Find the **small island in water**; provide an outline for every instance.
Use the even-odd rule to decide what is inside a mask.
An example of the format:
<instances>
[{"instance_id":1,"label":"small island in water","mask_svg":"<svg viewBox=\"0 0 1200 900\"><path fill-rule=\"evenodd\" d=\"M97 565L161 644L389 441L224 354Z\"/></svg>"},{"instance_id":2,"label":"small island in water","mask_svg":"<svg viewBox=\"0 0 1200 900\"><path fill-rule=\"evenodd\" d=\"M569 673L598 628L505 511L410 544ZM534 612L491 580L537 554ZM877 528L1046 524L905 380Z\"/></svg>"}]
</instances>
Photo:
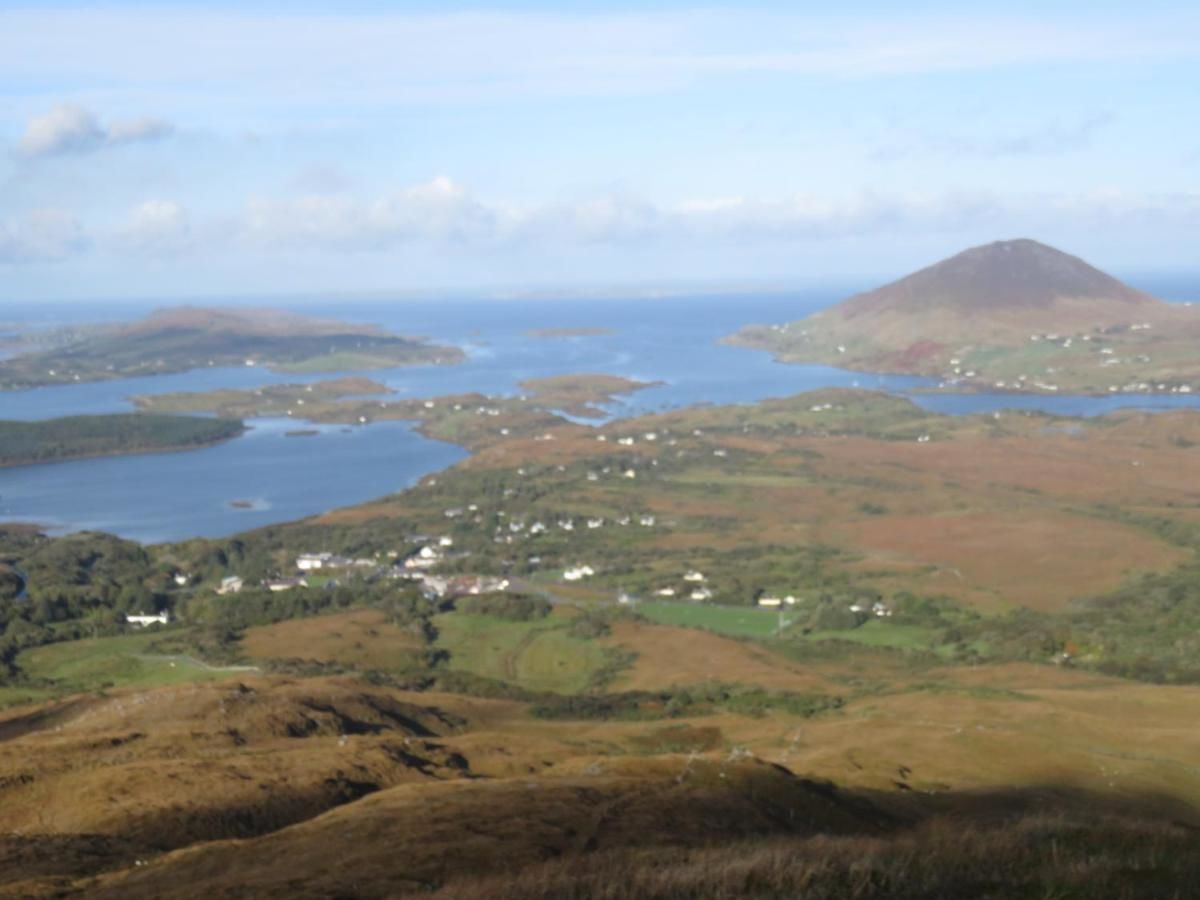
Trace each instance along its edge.
<instances>
[{"instance_id":1,"label":"small island in water","mask_svg":"<svg viewBox=\"0 0 1200 900\"><path fill-rule=\"evenodd\" d=\"M204 367L257 366L288 372L328 372L381 369L412 365L457 364L466 357L458 347L435 345L421 339L392 334L377 326L311 317L273 309L181 307L155 312L139 321L74 329L69 336L48 346L36 346L0 362L0 389L18 389L44 385L89 382L185 371Z\"/></svg>"}]
</instances>

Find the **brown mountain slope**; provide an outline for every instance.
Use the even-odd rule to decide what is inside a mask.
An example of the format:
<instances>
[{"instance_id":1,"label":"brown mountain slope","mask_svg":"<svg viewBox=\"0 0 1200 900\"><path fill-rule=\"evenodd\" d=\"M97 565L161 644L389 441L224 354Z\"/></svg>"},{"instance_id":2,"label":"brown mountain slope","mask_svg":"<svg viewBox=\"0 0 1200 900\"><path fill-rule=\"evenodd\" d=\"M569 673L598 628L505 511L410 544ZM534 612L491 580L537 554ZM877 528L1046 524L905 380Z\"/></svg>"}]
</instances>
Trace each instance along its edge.
<instances>
[{"instance_id":1,"label":"brown mountain slope","mask_svg":"<svg viewBox=\"0 0 1200 900\"><path fill-rule=\"evenodd\" d=\"M970 315L989 316L1012 310L1047 310L1064 301L1085 300L1096 314L1108 315L1110 310L1120 316L1142 313L1148 307L1160 306L1162 302L1125 284L1077 258L1028 238L997 242L972 248L882 287L849 298L836 309L848 320L888 312L914 313L937 306Z\"/></svg>"}]
</instances>

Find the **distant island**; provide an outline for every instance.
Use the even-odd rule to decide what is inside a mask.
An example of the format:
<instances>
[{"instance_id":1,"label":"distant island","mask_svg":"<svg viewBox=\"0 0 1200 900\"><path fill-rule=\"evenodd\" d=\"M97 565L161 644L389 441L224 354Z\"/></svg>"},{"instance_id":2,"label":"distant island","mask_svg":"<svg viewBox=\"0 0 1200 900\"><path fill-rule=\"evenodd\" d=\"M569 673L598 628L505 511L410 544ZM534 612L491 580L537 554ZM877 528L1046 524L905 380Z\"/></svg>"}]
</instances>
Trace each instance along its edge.
<instances>
[{"instance_id":1,"label":"distant island","mask_svg":"<svg viewBox=\"0 0 1200 900\"><path fill-rule=\"evenodd\" d=\"M546 339L578 337L603 336L615 334L615 330L611 328L602 326L585 326L581 327L554 327L531 329L524 332L527 336Z\"/></svg>"},{"instance_id":2,"label":"distant island","mask_svg":"<svg viewBox=\"0 0 1200 900\"><path fill-rule=\"evenodd\" d=\"M196 448L210 445L237 437L244 431L244 424L237 419L135 413L66 417L34 422L0 421L0 467L64 461L80 458Z\"/></svg>"},{"instance_id":3,"label":"distant island","mask_svg":"<svg viewBox=\"0 0 1200 900\"><path fill-rule=\"evenodd\" d=\"M380 421L411 421L417 423L421 434L474 449L494 443L542 434L546 429L564 424L560 413L586 418L603 418L602 406L620 396L652 387L653 383L602 373L580 373L524 380L519 384L525 395L517 397L470 393L425 399L387 397L391 393L385 385L363 378L342 378L308 384L282 384L253 389L231 389L136 396L132 401L143 411L168 414L189 413L212 413L226 418L289 417L301 422L363 425Z\"/></svg>"},{"instance_id":4,"label":"distant island","mask_svg":"<svg viewBox=\"0 0 1200 900\"><path fill-rule=\"evenodd\" d=\"M420 339L392 334L378 327L311 317L277 310L181 307L158 311L136 322L76 329L66 340L0 361L0 389L17 389L45 385L95 381L185 371L203 367L258 366L286 372L328 372L379 369L411 365L456 364L466 357L458 347L434 345Z\"/></svg>"},{"instance_id":5,"label":"distant island","mask_svg":"<svg viewBox=\"0 0 1200 900\"><path fill-rule=\"evenodd\" d=\"M1020 239L976 247L882 287L856 296L802 320L784 324L747 326L728 338L728 343L767 350L782 362L821 363L862 371L922 375L937 378L940 386L958 389L1093 393L1189 393L1200 388L1200 359L1194 351L1200 335L1200 309L1169 304L1125 284L1075 257L1032 240Z\"/></svg>"}]
</instances>

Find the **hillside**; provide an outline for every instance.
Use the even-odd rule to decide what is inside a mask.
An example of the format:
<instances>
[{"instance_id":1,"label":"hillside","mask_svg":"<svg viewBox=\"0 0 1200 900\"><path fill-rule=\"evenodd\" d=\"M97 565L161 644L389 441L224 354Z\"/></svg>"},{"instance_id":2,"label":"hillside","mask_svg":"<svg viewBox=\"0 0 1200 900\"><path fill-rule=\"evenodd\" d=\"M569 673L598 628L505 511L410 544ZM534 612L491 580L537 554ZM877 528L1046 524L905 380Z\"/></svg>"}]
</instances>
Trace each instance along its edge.
<instances>
[{"instance_id":1,"label":"hillside","mask_svg":"<svg viewBox=\"0 0 1200 900\"><path fill-rule=\"evenodd\" d=\"M1021 896L1168 896L1195 876L1197 814L1189 802L1200 787L1187 761L1195 745L1196 690L1183 688L1155 703L1153 690L1064 673L1043 676L992 668L959 677L947 672L908 673L859 658L857 670L889 681L889 691L858 699L837 716L674 714L638 721L539 721L525 702L402 690L355 678L248 677L65 699L0 714L0 896L374 898L406 896L633 898L816 896L840 900L893 897L1015 896L997 889L1018 882ZM970 687L972 676L992 686L990 692Z\"/></svg>"},{"instance_id":2,"label":"hillside","mask_svg":"<svg viewBox=\"0 0 1200 900\"><path fill-rule=\"evenodd\" d=\"M158 311L136 322L82 329L58 345L0 361L0 389L26 388L39 385L93 381L175 372L215 366L262 366L283 371L310 372L368 370L410 365L449 364L461 361L463 354L458 348L434 345L416 338L393 335L376 326L311 317L282 311L259 309L182 307Z\"/></svg>"},{"instance_id":3,"label":"hillside","mask_svg":"<svg viewBox=\"0 0 1200 900\"><path fill-rule=\"evenodd\" d=\"M0 604L0 897L609 898L819 897L829 900L990 896L1152 898L1181 895L1196 878L1200 827L1199 548L1200 417L1191 411L1069 419L1026 413L946 418L885 394L831 390L747 406L698 407L586 427L537 410L537 396L580 399L633 385L587 376L532 383L528 400L403 399L429 430L460 433L476 450L471 460L375 503L227 538L146 547L95 533L56 538L0 528L0 566L28 588ZM432 544L443 549L428 576L504 575L507 594L441 595L399 575L409 554ZM369 381L300 387L327 421L357 417ZM345 554L332 573L307 570L308 584L274 592L259 582L296 571L299 553ZM220 406L294 404L298 385L220 396ZM171 624L134 630L123 613L168 608ZM785 608L757 608L765 595L795 595ZM700 570L710 601L686 600ZM214 589L234 573L246 581L238 594ZM567 583L566 570L585 561L593 575ZM855 614L878 601L889 614Z\"/></svg>"},{"instance_id":4,"label":"hillside","mask_svg":"<svg viewBox=\"0 0 1200 900\"><path fill-rule=\"evenodd\" d=\"M1200 332L1200 315L1185 307L1172 306L1127 285L1078 258L1032 240L1020 239L975 247L881 287L852 297L805 319L785 324L747 326L729 339L732 343L767 350L784 362L819 362L857 370L922 375L939 378L944 386L1020 390L1101 392L1178 390L1200 380L1200 365L1191 349Z\"/></svg>"}]
</instances>

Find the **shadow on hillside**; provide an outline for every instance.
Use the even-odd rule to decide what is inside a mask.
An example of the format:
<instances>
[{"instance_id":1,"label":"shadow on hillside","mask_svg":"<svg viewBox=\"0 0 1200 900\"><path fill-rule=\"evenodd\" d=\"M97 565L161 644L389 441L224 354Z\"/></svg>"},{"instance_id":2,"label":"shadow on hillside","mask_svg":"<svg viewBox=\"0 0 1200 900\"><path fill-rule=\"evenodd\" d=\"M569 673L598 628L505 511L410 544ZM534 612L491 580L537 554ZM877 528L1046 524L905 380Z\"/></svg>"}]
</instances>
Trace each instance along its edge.
<instances>
[{"instance_id":1,"label":"shadow on hillside","mask_svg":"<svg viewBox=\"0 0 1200 900\"><path fill-rule=\"evenodd\" d=\"M368 898L419 895L468 900L498 897L630 900L634 898L803 897L810 900L1035 896L1150 898L1184 896L1200 881L1200 810L1166 795L1102 794L1052 784L999 790L939 793L852 791L794 776L776 766L753 762L715 778L686 779L609 776L463 781L389 790L258 839L200 844L130 869L121 858L96 859L95 872L111 872L88 887L87 896L120 898L236 896L307 898ZM45 866L6 870L7 887L53 874Z\"/></svg>"}]
</instances>

